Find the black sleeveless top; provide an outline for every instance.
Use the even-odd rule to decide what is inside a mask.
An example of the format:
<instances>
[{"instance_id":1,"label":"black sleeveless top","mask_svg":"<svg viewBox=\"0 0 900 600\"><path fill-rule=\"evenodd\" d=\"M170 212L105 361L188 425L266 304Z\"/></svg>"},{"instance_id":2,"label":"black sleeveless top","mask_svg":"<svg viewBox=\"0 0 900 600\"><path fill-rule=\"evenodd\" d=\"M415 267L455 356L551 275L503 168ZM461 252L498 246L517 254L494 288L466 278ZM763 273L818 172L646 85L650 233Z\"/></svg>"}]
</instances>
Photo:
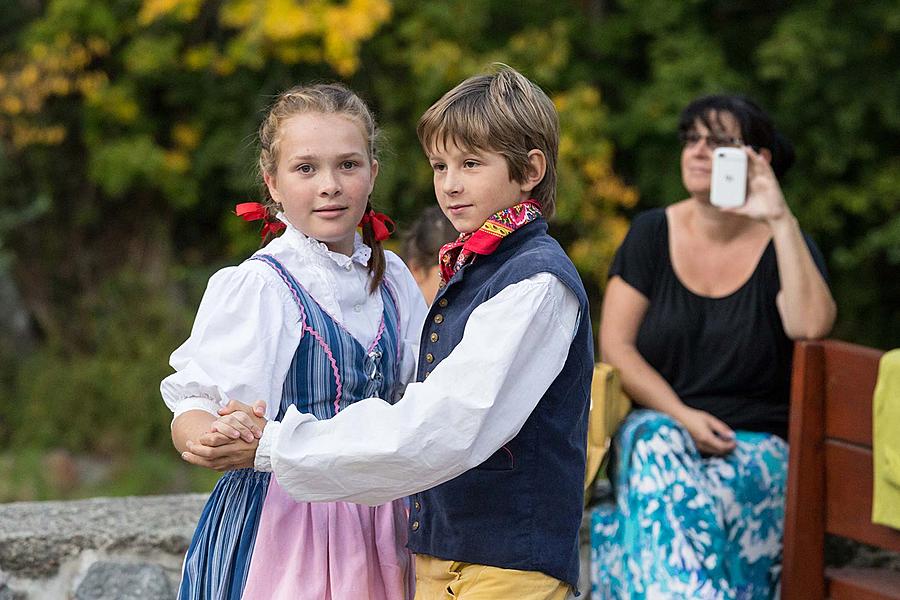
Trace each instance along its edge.
<instances>
[{"instance_id":1,"label":"black sleeveless top","mask_svg":"<svg viewBox=\"0 0 900 600\"><path fill-rule=\"evenodd\" d=\"M732 294L719 298L700 296L687 289L677 277L670 260L668 225L665 209L659 208L638 214L613 260L608 276L619 276L649 300L649 306L637 336L636 347L646 361L660 373L687 406L705 411L724 421L730 428L772 433L787 438L790 378L793 344L785 333L775 300L780 286L774 243L770 241L750 278ZM803 234L816 265L827 281L826 267L821 253L809 236Z\"/></svg>"}]
</instances>

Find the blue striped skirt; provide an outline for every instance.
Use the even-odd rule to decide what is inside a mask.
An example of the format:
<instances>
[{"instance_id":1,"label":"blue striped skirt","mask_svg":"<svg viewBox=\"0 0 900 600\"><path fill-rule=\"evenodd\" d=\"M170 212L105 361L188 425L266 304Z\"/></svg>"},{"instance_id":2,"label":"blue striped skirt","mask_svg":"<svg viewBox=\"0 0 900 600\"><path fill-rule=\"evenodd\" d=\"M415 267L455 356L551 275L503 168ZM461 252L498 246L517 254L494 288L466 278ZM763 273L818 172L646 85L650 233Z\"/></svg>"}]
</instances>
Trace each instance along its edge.
<instances>
[{"instance_id":1,"label":"blue striped skirt","mask_svg":"<svg viewBox=\"0 0 900 600\"><path fill-rule=\"evenodd\" d=\"M242 469L228 472L219 480L211 494L201 516L185 558L179 600L235 600L240 598L245 584L261 512L267 492L271 474L248 469Z\"/></svg>"}]
</instances>

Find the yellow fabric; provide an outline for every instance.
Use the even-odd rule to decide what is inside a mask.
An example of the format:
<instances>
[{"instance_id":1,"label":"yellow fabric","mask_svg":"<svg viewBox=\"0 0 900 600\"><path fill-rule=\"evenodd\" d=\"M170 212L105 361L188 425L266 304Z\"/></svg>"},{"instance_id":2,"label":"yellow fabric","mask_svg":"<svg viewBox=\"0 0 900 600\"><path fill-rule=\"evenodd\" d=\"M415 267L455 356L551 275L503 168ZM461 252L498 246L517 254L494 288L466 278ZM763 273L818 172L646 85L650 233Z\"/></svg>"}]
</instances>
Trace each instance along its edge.
<instances>
[{"instance_id":1,"label":"yellow fabric","mask_svg":"<svg viewBox=\"0 0 900 600\"><path fill-rule=\"evenodd\" d=\"M900 529L900 349L895 349L883 355L879 365L879 371L873 401L873 438L874 482L872 522Z\"/></svg>"},{"instance_id":2,"label":"yellow fabric","mask_svg":"<svg viewBox=\"0 0 900 600\"><path fill-rule=\"evenodd\" d=\"M570 590L570 585L540 572L515 570L476 564L445 560L421 554L415 556L416 588L415 600L565 600Z\"/></svg>"},{"instance_id":3,"label":"yellow fabric","mask_svg":"<svg viewBox=\"0 0 900 600\"><path fill-rule=\"evenodd\" d=\"M612 436L631 409L631 401L622 389L618 371L610 365L601 362L595 365L592 382L591 399L588 433L586 471L584 487L586 493L595 478L608 452Z\"/></svg>"}]
</instances>

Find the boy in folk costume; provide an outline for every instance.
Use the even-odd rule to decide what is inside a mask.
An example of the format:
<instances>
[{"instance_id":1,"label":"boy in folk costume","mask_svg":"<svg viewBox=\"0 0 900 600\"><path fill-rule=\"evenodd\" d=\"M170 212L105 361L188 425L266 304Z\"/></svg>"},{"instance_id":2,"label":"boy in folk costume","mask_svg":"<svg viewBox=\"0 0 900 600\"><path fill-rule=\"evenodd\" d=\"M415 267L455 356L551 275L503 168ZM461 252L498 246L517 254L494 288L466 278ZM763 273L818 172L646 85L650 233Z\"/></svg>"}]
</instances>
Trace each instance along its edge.
<instances>
[{"instance_id":1,"label":"boy in folk costume","mask_svg":"<svg viewBox=\"0 0 900 600\"><path fill-rule=\"evenodd\" d=\"M255 425L264 429L255 458L256 470L273 471L280 485L297 500L380 503L410 494L409 546L416 554L416 599L563 599L578 580L578 530L581 519L587 420L593 353L587 298L576 270L558 243L548 235L546 220L554 211L559 129L557 112L543 91L515 70L502 66L496 73L467 78L426 111L416 130L434 171L435 194L442 209L461 236L440 250L443 284L428 314L421 335L417 379L394 406L376 398L361 400L327 421L290 409L281 422L263 421L238 402L222 420L237 428ZM227 464L228 444L216 447L193 444L185 460L214 468Z\"/></svg>"}]
</instances>

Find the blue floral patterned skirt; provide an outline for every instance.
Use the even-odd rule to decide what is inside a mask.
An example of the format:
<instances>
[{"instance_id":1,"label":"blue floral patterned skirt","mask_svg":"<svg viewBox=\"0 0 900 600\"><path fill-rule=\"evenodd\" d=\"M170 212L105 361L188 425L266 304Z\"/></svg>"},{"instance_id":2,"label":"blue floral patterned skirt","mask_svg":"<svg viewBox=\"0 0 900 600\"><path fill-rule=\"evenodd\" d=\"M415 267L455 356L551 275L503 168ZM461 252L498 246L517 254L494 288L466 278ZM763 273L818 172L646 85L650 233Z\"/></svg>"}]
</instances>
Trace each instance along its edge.
<instances>
[{"instance_id":1,"label":"blue floral patterned skirt","mask_svg":"<svg viewBox=\"0 0 900 600\"><path fill-rule=\"evenodd\" d=\"M699 454L689 433L668 415L640 409L627 417L616 437L612 480L616 503L601 505L593 509L591 531L591 559L592 599L777 599L779 589L788 447L785 441L774 435L743 431L736 432L737 449L723 457L704 457Z\"/></svg>"}]
</instances>

